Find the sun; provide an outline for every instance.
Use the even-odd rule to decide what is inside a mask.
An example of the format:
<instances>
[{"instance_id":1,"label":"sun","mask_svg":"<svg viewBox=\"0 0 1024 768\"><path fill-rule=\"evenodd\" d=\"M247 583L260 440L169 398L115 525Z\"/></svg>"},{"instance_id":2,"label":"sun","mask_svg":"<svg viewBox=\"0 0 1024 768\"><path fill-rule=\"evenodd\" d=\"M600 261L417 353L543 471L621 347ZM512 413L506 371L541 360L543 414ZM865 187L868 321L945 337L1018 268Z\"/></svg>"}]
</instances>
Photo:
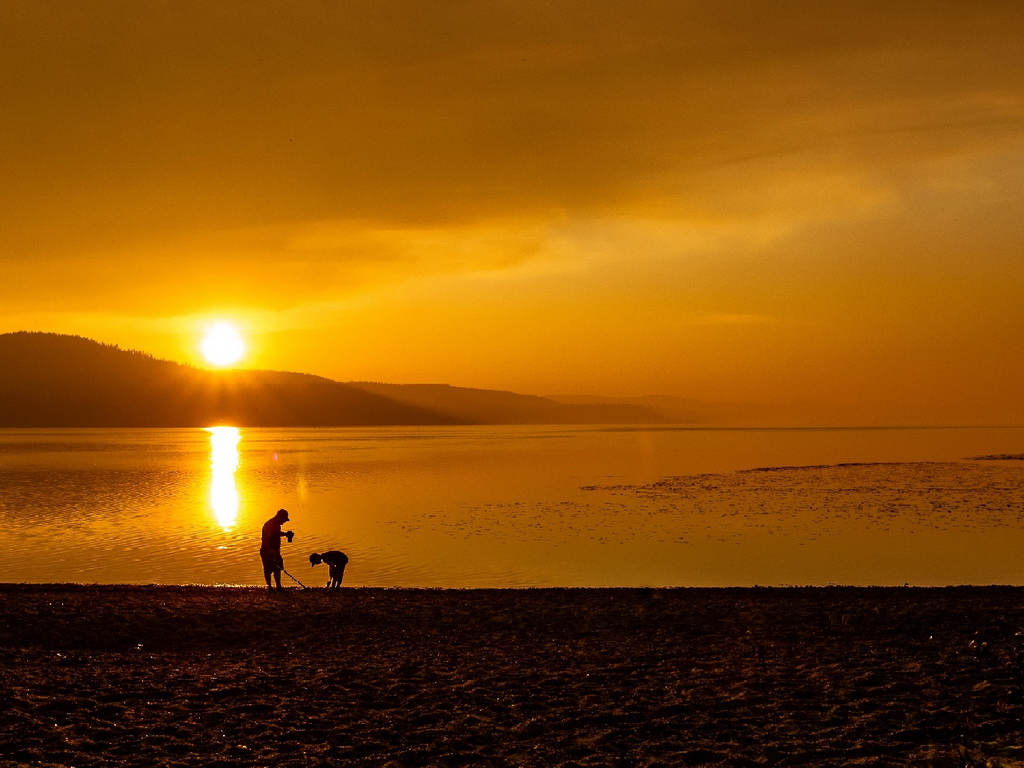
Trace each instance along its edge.
<instances>
[{"instance_id":1,"label":"sun","mask_svg":"<svg viewBox=\"0 0 1024 768\"><path fill-rule=\"evenodd\" d=\"M211 364L218 367L226 367L234 364L241 360L245 353L245 344L236 328L228 323L221 322L213 325L208 328L200 346L201 351L205 359Z\"/></svg>"}]
</instances>

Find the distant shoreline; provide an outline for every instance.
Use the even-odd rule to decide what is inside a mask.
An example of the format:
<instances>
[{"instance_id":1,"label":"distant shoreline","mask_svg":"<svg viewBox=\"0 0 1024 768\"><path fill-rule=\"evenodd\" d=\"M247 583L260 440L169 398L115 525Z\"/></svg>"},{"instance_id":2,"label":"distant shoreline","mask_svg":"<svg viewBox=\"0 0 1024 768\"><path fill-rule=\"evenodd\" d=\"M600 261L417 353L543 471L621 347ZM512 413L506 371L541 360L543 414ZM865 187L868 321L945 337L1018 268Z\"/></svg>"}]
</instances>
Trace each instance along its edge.
<instances>
[{"instance_id":1,"label":"distant shoreline","mask_svg":"<svg viewBox=\"0 0 1024 768\"><path fill-rule=\"evenodd\" d=\"M960 422L953 427L976 428L973 424L1006 428L1003 419L1020 419L1020 413L1008 411L919 409L891 405L881 410L839 404L776 402L715 402L669 395L629 397L575 396L544 396L444 384L389 384L371 381L337 381L306 373L237 368L210 371L77 336L44 332L20 331L0 334L0 426L7 428L202 428L216 423L240 427L489 426L512 425L683 425L695 428L754 429L931 428L936 419L950 418Z\"/></svg>"}]
</instances>

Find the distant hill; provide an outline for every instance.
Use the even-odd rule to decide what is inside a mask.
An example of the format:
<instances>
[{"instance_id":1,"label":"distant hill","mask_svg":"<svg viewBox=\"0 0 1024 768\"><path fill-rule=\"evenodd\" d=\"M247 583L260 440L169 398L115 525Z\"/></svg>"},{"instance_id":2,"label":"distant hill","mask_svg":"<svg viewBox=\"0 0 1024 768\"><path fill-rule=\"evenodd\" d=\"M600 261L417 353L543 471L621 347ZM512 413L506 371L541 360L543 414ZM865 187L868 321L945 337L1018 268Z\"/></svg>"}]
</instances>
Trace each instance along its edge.
<instances>
[{"instance_id":1,"label":"distant hill","mask_svg":"<svg viewBox=\"0 0 1024 768\"><path fill-rule=\"evenodd\" d=\"M590 424L633 423L664 423L670 420L660 411L627 403L562 403L548 398L524 395L503 391L462 388L439 384L401 385L353 382L351 386L411 407L420 408L455 419L460 423L489 424L562 423Z\"/></svg>"},{"instance_id":2,"label":"distant hill","mask_svg":"<svg viewBox=\"0 0 1024 768\"><path fill-rule=\"evenodd\" d=\"M681 425L724 428L739 427L859 426L866 424L908 424L905 408L888 419L835 405L800 402L712 402L669 396L656 395L628 398L614 398L594 396L548 396L549 400L565 404L598 406L627 405L655 412L663 421Z\"/></svg>"},{"instance_id":3,"label":"distant hill","mask_svg":"<svg viewBox=\"0 0 1024 768\"><path fill-rule=\"evenodd\" d=\"M668 396L646 396L630 398L617 398L594 396L575 396L565 395L547 397L551 401L563 404L596 406L629 406L657 413L662 420L678 424L695 425L717 424L729 421L730 417L734 416L737 409L735 405L725 405L691 399Z\"/></svg>"},{"instance_id":4,"label":"distant hill","mask_svg":"<svg viewBox=\"0 0 1024 768\"><path fill-rule=\"evenodd\" d=\"M0 427L196 427L221 423L239 426L311 426L608 423L660 423L670 420L656 409L625 403L561 403L547 398L441 385L397 385L370 383L343 383L308 374L247 370L213 371L200 369L75 336L30 332L0 334Z\"/></svg>"}]
</instances>

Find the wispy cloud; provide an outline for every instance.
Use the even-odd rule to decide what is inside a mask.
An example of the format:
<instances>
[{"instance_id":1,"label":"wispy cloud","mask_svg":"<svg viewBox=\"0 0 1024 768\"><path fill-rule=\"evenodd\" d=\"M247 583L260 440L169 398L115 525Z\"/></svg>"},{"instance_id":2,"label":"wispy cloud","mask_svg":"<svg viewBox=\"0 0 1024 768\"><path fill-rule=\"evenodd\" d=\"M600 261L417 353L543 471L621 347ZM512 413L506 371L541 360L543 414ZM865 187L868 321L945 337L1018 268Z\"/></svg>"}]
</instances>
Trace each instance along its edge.
<instances>
[{"instance_id":1,"label":"wispy cloud","mask_svg":"<svg viewBox=\"0 0 1024 768\"><path fill-rule=\"evenodd\" d=\"M563 390L558 376L600 377L609 371L608 349L620 355L622 387L714 390L724 380L767 391L836 380L924 392L947 371L972 371L979 391L1024 366L1019 357L1020 211L1024 204L1023 5L1003 2L904 4L872 0L828 3L518 1L437 3L353 1L342 4L218 2L47 4L5 1L0 118L0 323L114 334L133 329L155 342L202 318L228 311L269 332L291 333L289 350L301 349L299 329L321 328L308 365L334 364L315 352L332 329L370 325L360 359L384 365L403 347L408 379L419 379L411 360L471 371L504 366L539 379L538 391ZM498 339L505 358L491 362Z\"/></svg>"}]
</instances>

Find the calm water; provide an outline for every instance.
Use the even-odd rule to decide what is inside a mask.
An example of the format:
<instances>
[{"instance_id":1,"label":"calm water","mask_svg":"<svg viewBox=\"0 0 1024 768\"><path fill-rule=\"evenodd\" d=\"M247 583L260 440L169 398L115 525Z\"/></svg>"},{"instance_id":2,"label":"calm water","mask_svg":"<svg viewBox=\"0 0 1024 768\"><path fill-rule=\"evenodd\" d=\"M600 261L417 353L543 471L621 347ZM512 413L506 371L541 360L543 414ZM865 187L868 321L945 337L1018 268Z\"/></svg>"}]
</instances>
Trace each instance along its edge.
<instances>
[{"instance_id":1,"label":"calm water","mask_svg":"<svg viewBox=\"0 0 1024 768\"><path fill-rule=\"evenodd\" d=\"M326 566L310 569L308 553L340 547L352 558L346 584L427 587L843 584L1024 584L1024 461L963 461L971 456L1024 453L1024 429L715 430L587 427L462 427L456 428L129 430L0 430L1 582L260 584L259 527L280 507L290 509L295 542L283 545L286 569L308 585L326 582Z\"/></svg>"}]
</instances>

